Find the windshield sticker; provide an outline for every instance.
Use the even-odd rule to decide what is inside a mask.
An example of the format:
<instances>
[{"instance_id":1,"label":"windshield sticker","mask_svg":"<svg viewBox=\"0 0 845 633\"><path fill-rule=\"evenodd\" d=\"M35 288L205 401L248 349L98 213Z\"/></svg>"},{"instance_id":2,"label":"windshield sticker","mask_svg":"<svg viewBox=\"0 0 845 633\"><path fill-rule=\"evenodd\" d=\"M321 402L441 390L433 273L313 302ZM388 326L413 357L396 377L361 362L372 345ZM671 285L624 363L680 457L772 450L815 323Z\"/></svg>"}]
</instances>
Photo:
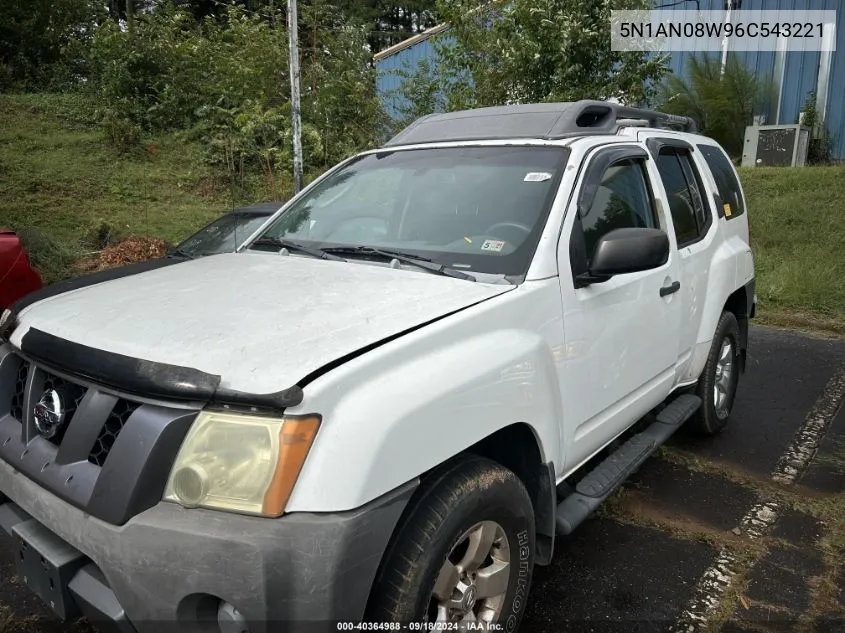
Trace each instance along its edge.
<instances>
[{"instance_id":1,"label":"windshield sticker","mask_svg":"<svg viewBox=\"0 0 845 633\"><path fill-rule=\"evenodd\" d=\"M724 212L726 217L730 217L732 213L731 206L728 202L723 205Z\"/></svg>"},{"instance_id":2,"label":"windshield sticker","mask_svg":"<svg viewBox=\"0 0 845 633\"><path fill-rule=\"evenodd\" d=\"M481 250L486 251L501 252L505 244L505 241L495 240L485 240L481 246Z\"/></svg>"},{"instance_id":3,"label":"windshield sticker","mask_svg":"<svg viewBox=\"0 0 845 633\"><path fill-rule=\"evenodd\" d=\"M552 178L552 174L547 172L530 172L524 177L524 182L542 182L548 180Z\"/></svg>"}]
</instances>

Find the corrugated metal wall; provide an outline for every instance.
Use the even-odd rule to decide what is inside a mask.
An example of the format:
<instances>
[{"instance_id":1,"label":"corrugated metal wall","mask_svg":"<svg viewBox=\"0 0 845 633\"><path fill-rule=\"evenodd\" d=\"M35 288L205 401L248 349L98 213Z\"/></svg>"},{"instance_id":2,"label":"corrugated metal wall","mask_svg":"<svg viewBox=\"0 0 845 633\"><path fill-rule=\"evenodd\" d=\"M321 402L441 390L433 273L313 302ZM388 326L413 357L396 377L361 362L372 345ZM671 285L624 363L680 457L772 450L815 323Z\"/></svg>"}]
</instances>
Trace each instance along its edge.
<instances>
[{"instance_id":1,"label":"corrugated metal wall","mask_svg":"<svg viewBox=\"0 0 845 633\"><path fill-rule=\"evenodd\" d=\"M832 55L826 117L826 123L834 142L834 156L845 161L845 62L845 7L841 6L842 0L743 0L742 9L789 10L837 10L836 50ZM784 79L780 100L779 116L776 102L770 105L767 123L791 124L797 122L799 114L811 91L817 88L820 61L823 55L816 51L790 51L784 55ZM376 62L379 73L377 87L389 112L395 113L397 91L400 81L392 72L405 66L415 68L419 60L424 58L434 60L435 56L433 44L435 37L445 37L441 34L388 55ZM740 57L747 67L777 82L776 52L738 52L732 54ZM687 59L696 52L674 52L669 65L673 73L685 75ZM725 0L699 0L701 10L723 10ZM691 5L679 5L672 10L690 9Z\"/></svg>"},{"instance_id":2,"label":"corrugated metal wall","mask_svg":"<svg viewBox=\"0 0 845 633\"><path fill-rule=\"evenodd\" d=\"M377 79L377 89L389 114L395 116L397 107L401 104L402 100L401 96L397 94L402 80L395 72L407 69L412 71L416 68L420 60L427 59L434 62L436 57L434 42L437 38L448 38L447 33L440 33L401 50L376 62L378 72Z\"/></svg>"}]
</instances>

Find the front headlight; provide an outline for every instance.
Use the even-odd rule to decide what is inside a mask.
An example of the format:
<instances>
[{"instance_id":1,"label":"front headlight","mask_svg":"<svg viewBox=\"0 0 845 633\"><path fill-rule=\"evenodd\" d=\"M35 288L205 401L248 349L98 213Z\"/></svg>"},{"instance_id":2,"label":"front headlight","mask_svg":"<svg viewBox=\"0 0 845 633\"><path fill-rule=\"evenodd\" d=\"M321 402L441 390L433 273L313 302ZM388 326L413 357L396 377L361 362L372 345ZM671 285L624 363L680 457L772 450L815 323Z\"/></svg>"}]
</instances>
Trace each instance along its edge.
<instances>
[{"instance_id":1,"label":"front headlight","mask_svg":"<svg viewBox=\"0 0 845 633\"><path fill-rule=\"evenodd\" d=\"M280 516L284 510L320 424L319 416L273 418L233 413L203 411L197 416L180 449L169 477L163 498L190 508L199 507L272 517Z\"/></svg>"}]
</instances>

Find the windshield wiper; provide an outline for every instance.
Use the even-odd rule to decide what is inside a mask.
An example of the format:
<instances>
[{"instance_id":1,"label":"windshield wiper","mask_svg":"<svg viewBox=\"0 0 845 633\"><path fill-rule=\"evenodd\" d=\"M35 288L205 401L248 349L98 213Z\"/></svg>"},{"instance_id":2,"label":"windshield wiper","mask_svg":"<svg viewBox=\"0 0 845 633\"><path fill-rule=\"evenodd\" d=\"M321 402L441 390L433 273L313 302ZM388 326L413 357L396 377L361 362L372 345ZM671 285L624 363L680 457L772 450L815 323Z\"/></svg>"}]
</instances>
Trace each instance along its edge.
<instances>
[{"instance_id":1,"label":"windshield wiper","mask_svg":"<svg viewBox=\"0 0 845 633\"><path fill-rule=\"evenodd\" d=\"M345 259L322 249L309 247L290 240L282 239L275 237L261 237L251 244L250 247L255 246L275 246L286 249L303 253L311 256L317 258L329 260L346 261Z\"/></svg>"},{"instance_id":2,"label":"windshield wiper","mask_svg":"<svg viewBox=\"0 0 845 633\"><path fill-rule=\"evenodd\" d=\"M441 275L475 282L476 278L464 272L452 269L440 264L434 263L431 259L398 251L367 246L340 246L325 248L326 253L341 253L349 255L376 255L388 259L393 259Z\"/></svg>"}]
</instances>

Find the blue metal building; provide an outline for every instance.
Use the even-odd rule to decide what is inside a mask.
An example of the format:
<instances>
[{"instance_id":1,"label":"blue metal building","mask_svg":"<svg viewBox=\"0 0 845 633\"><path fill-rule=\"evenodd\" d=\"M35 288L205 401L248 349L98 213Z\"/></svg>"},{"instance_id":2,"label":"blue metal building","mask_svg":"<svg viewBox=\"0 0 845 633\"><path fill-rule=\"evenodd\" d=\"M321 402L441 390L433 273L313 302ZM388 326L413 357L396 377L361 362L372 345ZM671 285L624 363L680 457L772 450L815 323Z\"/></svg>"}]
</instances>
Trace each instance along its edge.
<instances>
[{"instance_id":1,"label":"blue metal building","mask_svg":"<svg viewBox=\"0 0 845 633\"><path fill-rule=\"evenodd\" d=\"M841 0L743 0L741 9L774 11L797 10L836 10L835 51L827 52L796 50L748 52L744 51L730 52L731 56L739 56L745 65L760 76L770 78L778 88L776 102L769 104L766 124L790 124L798 122L798 117L812 90L818 94L817 106L833 139L833 156L840 160L845 160L845 3ZM396 94L401 80L393 73L403 68L415 68L420 59L427 59L436 64L435 37L448 37L448 29L444 24L428 30L377 54L374 60L378 71L377 88L389 113L395 112ZM685 76L687 59L696 52L673 52L670 62L671 72ZM724 0L699 0L700 10L724 10ZM675 10L690 9L682 3Z\"/></svg>"}]
</instances>

